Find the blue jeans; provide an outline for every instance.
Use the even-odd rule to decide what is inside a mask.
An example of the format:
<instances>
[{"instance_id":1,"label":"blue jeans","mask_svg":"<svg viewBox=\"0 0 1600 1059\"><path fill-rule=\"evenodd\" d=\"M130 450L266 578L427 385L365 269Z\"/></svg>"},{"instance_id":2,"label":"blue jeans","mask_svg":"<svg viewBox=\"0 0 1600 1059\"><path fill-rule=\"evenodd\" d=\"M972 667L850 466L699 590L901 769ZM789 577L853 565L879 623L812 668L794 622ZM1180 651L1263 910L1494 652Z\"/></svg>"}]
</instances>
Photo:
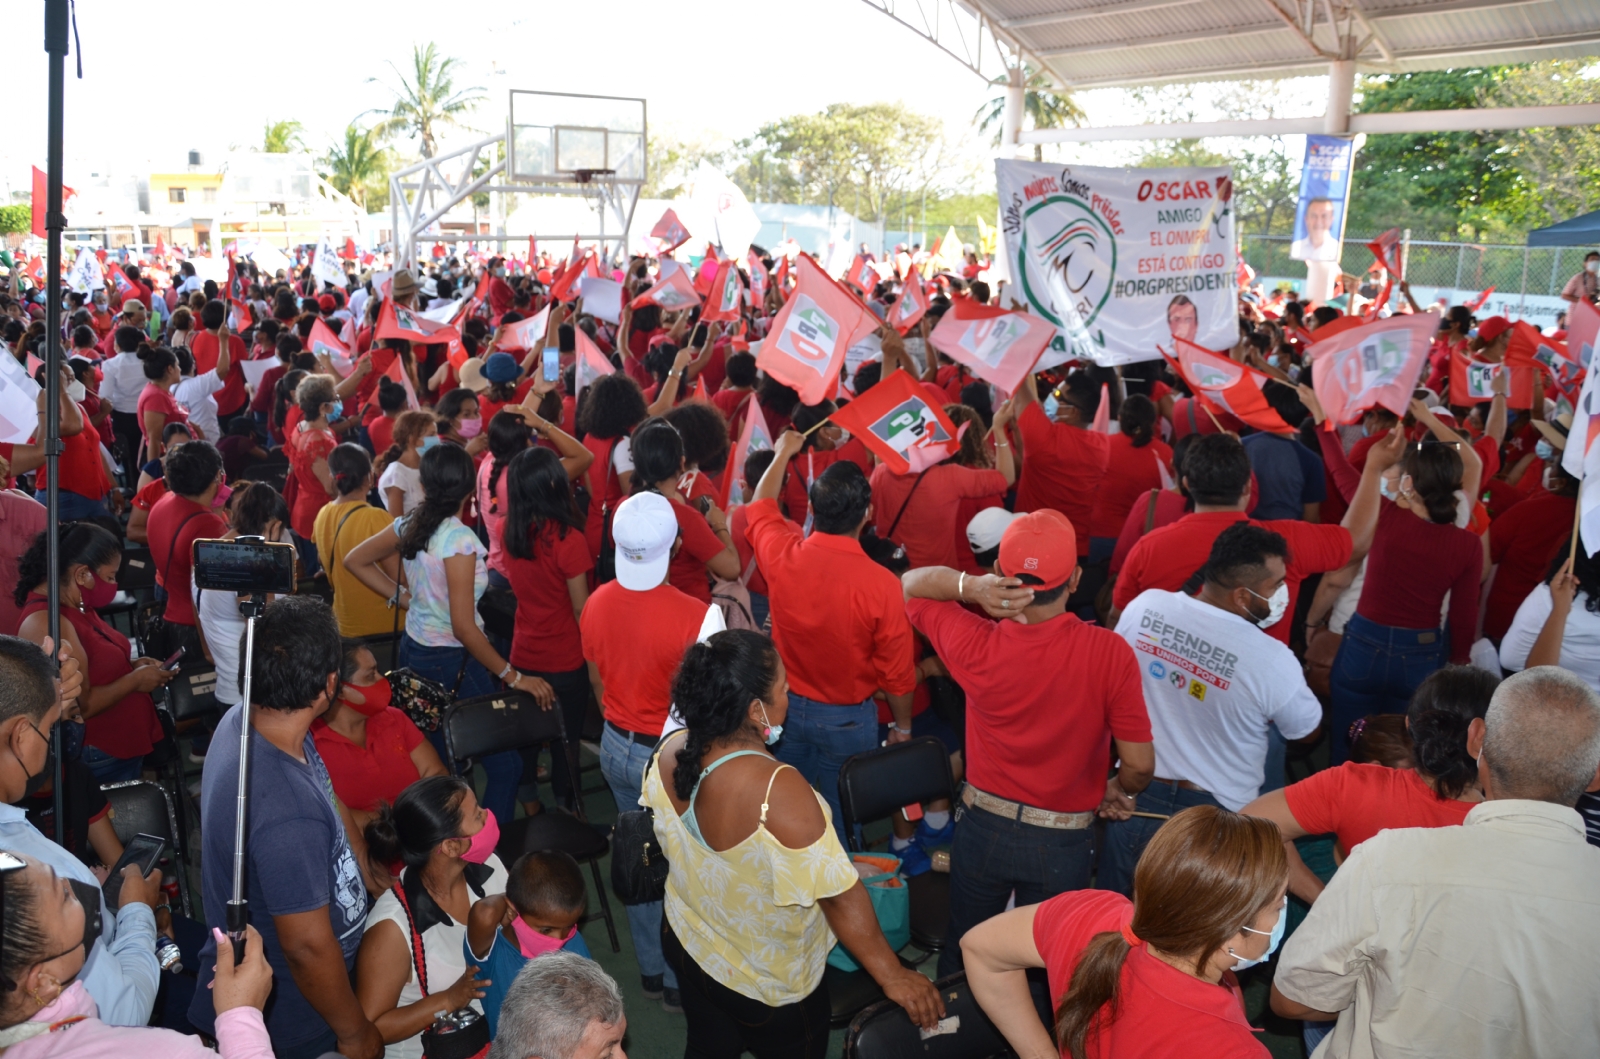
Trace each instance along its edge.
<instances>
[{"instance_id":1,"label":"blue jeans","mask_svg":"<svg viewBox=\"0 0 1600 1059\"><path fill-rule=\"evenodd\" d=\"M638 809L645 772L654 753L654 747L636 743L610 724L606 724L602 735L600 761L603 774L610 787L619 814ZM642 904L624 905L640 972L645 977L663 975L666 988L678 989L678 980L673 968L666 963L661 942L663 901L655 901Z\"/></svg>"},{"instance_id":2,"label":"blue jeans","mask_svg":"<svg viewBox=\"0 0 1600 1059\"><path fill-rule=\"evenodd\" d=\"M1449 639L1442 629L1404 629L1380 625L1357 614L1350 618L1330 674L1331 765L1344 763L1349 757L1349 726L1361 717L1383 713L1406 713L1413 692L1422 681L1449 661Z\"/></svg>"},{"instance_id":3,"label":"blue jeans","mask_svg":"<svg viewBox=\"0 0 1600 1059\"><path fill-rule=\"evenodd\" d=\"M1144 849L1164 821L1135 817L1125 821L1109 821L1105 824L1104 843L1096 883L1098 889L1115 891L1131 898L1135 870ZM1192 791L1162 780L1154 780L1137 798L1137 810L1169 816L1192 806L1220 804L1209 792Z\"/></svg>"},{"instance_id":4,"label":"blue jeans","mask_svg":"<svg viewBox=\"0 0 1600 1059\"><path fill-rule=\"evenodd\" d=\"M422 645L403 633L398 650L398 666L411 668L421 676L437 681L448 690L455 689L454 698L465 698L492 693L497 690L497 682L480 663L468 657L464 647L435 647ZM498 820L508 823L515 818L516 794L522 771L522 758L517 750L508 750L482 756L478 760L486 775L486 786L480 802L486 808L494 812ZM442 727L427 735L447 766L450 761Z\"/></svg>"},{"instance_id":5,"label":"blue jeans","mask_svg":"<svg viewBox=\"0 0 1600 1059\"><path fill-rule=\"evenodd\" d=\"M101 500L93 500L66 489L61 489L58 494L59 512L61 521L73 521L95 517L109 516L110 513ZM35 499L42 504L46 504L48 495L47 490L36 490Z\"/></svg>"},{"instance_id":6,"label":"blue jeans","mask_svg":"<svg viewBox=\"0 0 1600 1059\"><path fill-rule=\"evenodd\" d=\"M143 754L130 758L117 758L93 746L84 745L82 749L82 762L90 769L97 783L104 784L139 779L141 774Z\"/></svg>"},{"instance_id":7,"label":"blue jeans","mask_svg":"<svg viewBox=\"0 0 1600 1059\"><path fill-rule=\"evenodd\" d=\"M836 705L817 702L792 691L788 693L789 707L782 738L773 749L778 760L792 766L823 795L831 810L833 825L842 843L849 847L844 829L838 787L839 772L844 762L852 756L872 750L878 745L877 703L870 697L860 704Z\"/></svg>"},{"instance_id":8,"label":"blue jeans","mask_svg":"<svg viewBox=\"0 0 1600 1059\"><path fill-rule=\"evenodd\" d=\"M1263 782L1257 793L1261 795L1286 787L1286 758L1287 742L1275 724L1269 722L1267 731L1268 737L1267 755L1264 767Z\"/></svg>"},{"instance_id":9,"label":"blue jeans","mask_svg":"<svg viewBox=\"0 0 1600 1059\"><path fill-rule=\"evenodd\" d=\"M1003 911L1014 890L1016 906L1036 904L1060 893L1089 888L1094 856L1094 828L1072 830L1047 828L1005 819L984 810L958 804L951 854L950 919L936 974L941 977L963 970L959 940L969 930Z\"/></svg>"}]
</instances>

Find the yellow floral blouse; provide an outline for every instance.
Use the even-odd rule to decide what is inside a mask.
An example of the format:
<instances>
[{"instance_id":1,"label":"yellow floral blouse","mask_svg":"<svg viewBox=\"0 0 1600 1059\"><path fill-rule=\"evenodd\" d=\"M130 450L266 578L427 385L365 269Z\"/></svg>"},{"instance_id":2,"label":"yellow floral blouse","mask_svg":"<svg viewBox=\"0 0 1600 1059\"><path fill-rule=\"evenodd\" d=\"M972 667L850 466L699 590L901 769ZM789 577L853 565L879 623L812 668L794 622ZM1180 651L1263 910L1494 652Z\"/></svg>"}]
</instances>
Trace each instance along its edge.
<instances>
[{"instance_id":1,"label":"yellow floral blouse","mask_svg":"<svg viewBox=\"0 0 1600 1059\"><path fill-rule=\"evenodd\" d=\"M804 849L790 849L765 828L766 810L753 834L724 852L713 851L690 832L663 788L658 756L647 769L640 803L654 810L654 830L671 865L665 889L665 916L688 955L718 982L739 993L773 1007L799 1002L819 987L828 953L836 940L817 902L850 889L861 878L837 838L827 803L817 795L826 823L821 837Z\"/></svg>"}]
</instances>

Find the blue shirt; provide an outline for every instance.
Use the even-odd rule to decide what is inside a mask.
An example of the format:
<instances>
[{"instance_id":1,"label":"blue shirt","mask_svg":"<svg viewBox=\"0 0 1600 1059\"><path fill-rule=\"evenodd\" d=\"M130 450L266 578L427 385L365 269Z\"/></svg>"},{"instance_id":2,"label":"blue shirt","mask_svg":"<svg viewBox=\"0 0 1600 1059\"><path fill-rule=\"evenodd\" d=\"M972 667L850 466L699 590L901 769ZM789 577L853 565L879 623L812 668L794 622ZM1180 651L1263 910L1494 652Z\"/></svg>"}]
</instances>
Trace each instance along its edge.
<instances>
[{"instance_id":1,"label":"blue shirt","mask_svg":"<svg viewBox=\"0 0 1600 1059\"><path fill-rule=\"evenodd\" d=\"M473 954L470 941L463 937L463 948L467 965L481 968L479 978L490 980L491 984L481 987L484 994L480 1002L489 1025L491 1040L497 1035L498 1015L509 988L522 968L529 960L517 947L505 938L504 928L496 928L494 940L487 958L481 959ZM569 951L592 960L592 956L580 931L575 931L572 937L563 944L560 951Z\"/></svg>"},{"instance_id":2,"label":"blue shirt","mask_svg":"<svg viewBox=\"0 0 1600 1059\"><path fill-rule=\"evenodd\" d=\"M1266 433L1255 433L1243 438L1242 442L1257 480L1257 505L1248 515L1257 520L1303 520L1305 504L1319 503L1326 499L1326 482L1321 458L1297 440Z\"/></svg>"},{"instance_id":3,"label":"blue shirt","mask_svg":"<svg viewBox=\"0 0 1600 1059\"><path fill-rule=\"evenodd\" d=\"M151 907L137 902L126 904L113 916L101 896L102 930L78 976L97 1005L100 1019L107 1024L123 1026L145 1026L149 1020L160 982L159 966L155 956L155 922ZM44 836L26 819L24 809L0 803L0 849L24 855L49 865L61 877L87 884L98 891L100 883L78 857Z\"/></svg>"},{"instance_id":4,"label":"blue shirt","mask_svg":"<svg viewBox=\"0 0 1600 1059\"><path fill-rule=\"evenodd\" d=\"M298 989L277 936L273 917L326 909L348 971L353 968L368 905L364 884L344 833L329 775L308 732L302 747L303 762L281 751L252 729L247 843L247 897L251 924L260 932L275 986L265 1008L266 1026L278 1052L330 1033L328 1025ZM202 887L206 925L226 929L226 906L231 895L241 711L236 705L222 717L211 744L202 781ZM209 987L215 961L215 940L209 937L200 956L199 982L189 1013L190 1022L204 1033L214 1034L215 1017Z\"/></svg>"}]
</instances>

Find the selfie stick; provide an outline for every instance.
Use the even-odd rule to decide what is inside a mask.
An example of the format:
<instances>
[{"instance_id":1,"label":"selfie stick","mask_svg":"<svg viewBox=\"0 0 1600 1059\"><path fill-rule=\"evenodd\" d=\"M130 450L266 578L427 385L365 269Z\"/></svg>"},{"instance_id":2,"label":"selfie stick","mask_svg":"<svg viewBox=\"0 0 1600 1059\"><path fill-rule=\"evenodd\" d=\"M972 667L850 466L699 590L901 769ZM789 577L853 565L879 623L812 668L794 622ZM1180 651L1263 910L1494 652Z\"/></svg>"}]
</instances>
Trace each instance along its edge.
<instances>
[{"instance_id":1,"label":"selfie stick","mask_svg":"<svg viewBox=\"0 0 1600 1059\"><path fill-rule=\"evenodd\" d=\"M232 944L235 965L242 963L245 955L246 930L248 918L248 905L245 887L245 850L251 734L252 665L256 619L263 613L266 602L266 592L254 592L247 601L239 602L240 615L246 619L245 649L241 662L244 674L238 775L235 842L234 847L231 897L226 907L226 930Z\"/></svg>"}]
</instances>

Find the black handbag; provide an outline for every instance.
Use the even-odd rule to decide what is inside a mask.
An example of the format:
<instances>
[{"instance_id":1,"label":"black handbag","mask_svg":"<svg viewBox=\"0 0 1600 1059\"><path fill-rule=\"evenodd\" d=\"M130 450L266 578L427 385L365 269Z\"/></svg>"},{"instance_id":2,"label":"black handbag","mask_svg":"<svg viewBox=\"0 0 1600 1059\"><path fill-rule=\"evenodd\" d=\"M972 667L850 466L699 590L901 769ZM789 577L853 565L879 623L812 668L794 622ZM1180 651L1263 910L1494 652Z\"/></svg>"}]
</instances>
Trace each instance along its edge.
<instances>
[{"instance_id":1,"label":"black handbag","mask_svg":"<svg viewBox=\"0 0 1600 1059\"><path fill-rule=\"evenodd\" d=\"M457 1010L438 1013L430 1026L420 1033L424 1059L469 1059L487 1054L491 1041L487 1019L469 1006ZM401 885L397 881L393 890L406 917L412 950L411 957L415 968L420 989L424 997L430 995L423 942Z\"/></svg>"},{"instance_id":2,"label":"black handbag","mask_svg":"<svg viewBox=\"0 0 1600 1059\"><path fill-rule=\"evenodd\" d=\"M664 894L669 865L654 831L654 814L652 809L643 808L619 813L612 836L611 884L618 899L626 906L662 901Z\"/></svg>"},{"instance_id":3,"label":"black handbag","mask_svg":"<svg viewBox=\"0 0 1600 1059\"><path fill-rule=\"evenodd\" d=\"M477 608L485 632L490 636L508 642L514 638L517 601L515 593L509 588L488 587L478 601Z\"/></svg>"},{"instance_id":4,"label":"black handbag","mask_svg":"<svg viewBox=\"0 0 1600 1059\"><path fill-rule=\"evenodd\" d=\"M400 667L386 674L391 687L391 704L402 710L420 730L426 733L439 730L443 713L455 699L452 693L441 684L419 674L409 667Z\"/></svg>"}]
</instances>

